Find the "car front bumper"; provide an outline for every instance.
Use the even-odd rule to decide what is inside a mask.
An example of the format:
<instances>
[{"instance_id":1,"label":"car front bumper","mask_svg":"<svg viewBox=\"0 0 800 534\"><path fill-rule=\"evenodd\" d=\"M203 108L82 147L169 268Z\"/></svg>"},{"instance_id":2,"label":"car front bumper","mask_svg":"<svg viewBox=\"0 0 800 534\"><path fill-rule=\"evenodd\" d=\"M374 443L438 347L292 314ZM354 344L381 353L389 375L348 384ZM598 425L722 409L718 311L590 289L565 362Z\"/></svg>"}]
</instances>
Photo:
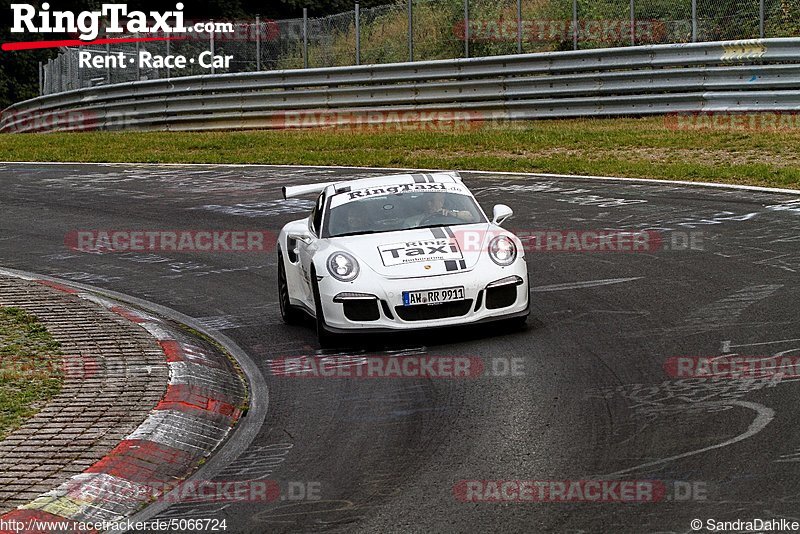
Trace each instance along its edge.
<instances>
[{"instance_id":1,"label":"car front bumper","mask_svg":"<svg viewBox=\"0 0 800 534\"><path fill-rule=\"evenodd\" d=\"M478 275L473 271L425 278L386 279L373 274L359 279L351 283L342 283L327 275L319 283L320 299L323 306L326 330L333 333L349 333L366 332L375 333L438 328L481 323L527 316L529 312L530 298L527 266L522 258L509 267L493 269ZM403 307L403 291L425 291L462 286L465 291L465 300L444 304Z\"/></svg>"}]
</instances>

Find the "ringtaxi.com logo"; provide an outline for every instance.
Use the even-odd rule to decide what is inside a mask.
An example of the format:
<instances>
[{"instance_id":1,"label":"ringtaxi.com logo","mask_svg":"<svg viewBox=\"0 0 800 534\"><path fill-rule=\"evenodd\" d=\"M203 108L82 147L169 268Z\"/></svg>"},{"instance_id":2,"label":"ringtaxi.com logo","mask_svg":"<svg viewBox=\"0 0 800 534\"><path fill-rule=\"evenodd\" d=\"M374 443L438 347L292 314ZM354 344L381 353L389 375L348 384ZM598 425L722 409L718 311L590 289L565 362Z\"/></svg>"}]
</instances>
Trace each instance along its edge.
<instances>
[{"instance_id":1,"label":"ringtaxi.com logo","mask_svg":"<svg viewBox=\"0 0 800 534\"><path fill-rule=\"evenodd\" d=\"M231 23L204 23L187 26L185 21L182 2L176 3L173 11L160 12L154 11L145 12L135 10L129 11L127 4L103 4L99 10L74 12L70 11L50 10L50 3L44 2L39 10L32 4L10 4L13 17L12 33L48 34L52 33L67 34L77 34L81 41L94 41L103 30L106 34L146 34L162 32L166 34L183 34L198 31L234 31Z\"/></svg>"}]
</instances>

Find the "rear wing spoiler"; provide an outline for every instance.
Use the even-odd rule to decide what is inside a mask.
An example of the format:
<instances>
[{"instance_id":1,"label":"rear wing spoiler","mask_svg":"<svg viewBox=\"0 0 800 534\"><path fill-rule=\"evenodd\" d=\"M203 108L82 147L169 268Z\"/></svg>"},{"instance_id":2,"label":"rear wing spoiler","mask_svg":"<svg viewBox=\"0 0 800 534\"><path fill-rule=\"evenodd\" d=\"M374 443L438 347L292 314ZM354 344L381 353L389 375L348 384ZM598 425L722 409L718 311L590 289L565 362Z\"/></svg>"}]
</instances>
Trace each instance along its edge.
<instances>
[{"instance_id":1,"label":"rear wing spoiler","mask_svg":"<svg viewBox=\"0 0 800 534\"><path fill-rule=\"evenodd\" d=\"M294 186L286 186L282 187L283 197L286 199L313 194L318 195L322 193L328 186L334 185L334 182L328 182L324 183Z\"/></svg>"},{"instance_id":2,"label":"rear wing spoiler","mask_svg":"<svg viewBox=\"0 0 800 534\"><path fill-rule=\"evenodd\" d=\"M318 195L322 193L328 186L335 185L338 183L343 184L347 182L327 182L323 183L293 186L284 186L282 189L284 199L288 199L313 194ZM459 172L455 171L448 172L433 173L427 176L436 177L446 176L452 178L458 182L462 182L462 178ZM396 175L400 177L405 175Z\"/></svg>"}]
</instances>

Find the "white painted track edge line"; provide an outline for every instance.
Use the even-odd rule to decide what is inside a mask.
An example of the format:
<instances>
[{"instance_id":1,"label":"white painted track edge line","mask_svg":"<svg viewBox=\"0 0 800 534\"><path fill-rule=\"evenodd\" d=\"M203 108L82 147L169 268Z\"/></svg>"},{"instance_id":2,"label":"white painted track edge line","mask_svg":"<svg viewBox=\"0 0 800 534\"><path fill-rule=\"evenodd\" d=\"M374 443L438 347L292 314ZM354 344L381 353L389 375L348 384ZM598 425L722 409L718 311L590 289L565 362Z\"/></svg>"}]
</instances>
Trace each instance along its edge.
<instances>
[{"instance_id":1,"label":"white painted track edge line","mask_svg":"<svg viewBox=\"0 0 800 534\"><path fill-rule=\"evenodd\" d=\"M121 162L36 162L22 161L16 162L0 161L0 165L46 165L55 166L82 165L105 166L200 167L257 168L283 168L337 170L344 170L348 169L369 171L436 172L450 171L455 169L435 169L347 166L313 166L278 164L230 164L208 163L143 163ZM491 174L505 176L512 176L561 179L577 179L603 181L616 181L703 187L784 194L800 195L800 189L787 189L733 184L640 178L602 176L588 175L568 175L562 174L491 171L456 169L460 172L474 174Z\"/></svg>"}]
</instances>

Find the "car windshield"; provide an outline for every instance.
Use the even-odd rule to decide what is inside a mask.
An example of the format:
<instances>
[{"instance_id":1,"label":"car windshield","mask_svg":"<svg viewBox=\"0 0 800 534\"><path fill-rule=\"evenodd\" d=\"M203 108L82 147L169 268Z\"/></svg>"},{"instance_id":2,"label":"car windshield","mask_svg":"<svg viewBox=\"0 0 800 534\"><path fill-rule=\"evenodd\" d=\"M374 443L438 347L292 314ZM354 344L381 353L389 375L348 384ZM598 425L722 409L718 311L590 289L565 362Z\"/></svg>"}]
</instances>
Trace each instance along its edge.
<instances>
[{"instance_id":1,"label":"car windshield","mask_svg":"<svg viewBox=\"0 0 800 534\"><path fill-rule=\"evenodd\" d=\"M441 191L413 191L397 193L369 196L352 200L329 209L324 233L326 237L338 237L442 226L453 226L487 222L473 197L467 194Z\"/></svg>"}]
</instances>

